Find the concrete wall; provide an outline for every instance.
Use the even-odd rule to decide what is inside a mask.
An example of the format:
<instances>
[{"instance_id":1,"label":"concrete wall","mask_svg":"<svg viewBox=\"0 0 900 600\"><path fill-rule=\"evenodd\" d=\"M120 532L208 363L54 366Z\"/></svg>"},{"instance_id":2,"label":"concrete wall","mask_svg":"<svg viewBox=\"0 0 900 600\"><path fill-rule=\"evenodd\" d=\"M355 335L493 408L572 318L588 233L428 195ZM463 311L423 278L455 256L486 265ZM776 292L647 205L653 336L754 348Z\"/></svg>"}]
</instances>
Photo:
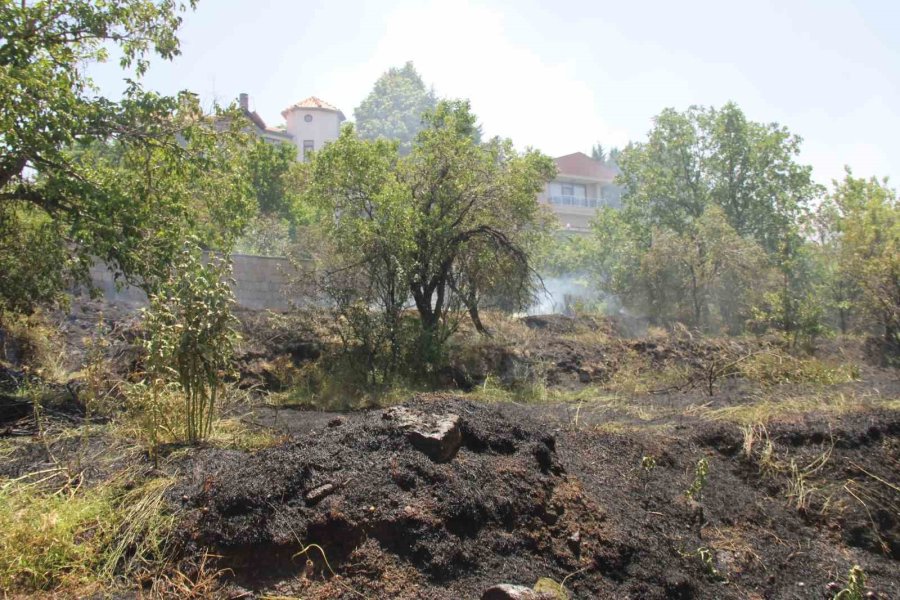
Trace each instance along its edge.
<instances>
[{"instance_id":1,"label":"concrete wall","mask_svg":"<svg viewBox=\"0 0 900 600\"><path fill-rule=\"evenodd\" d=\"M290 292L290 281L296 273L289 261L283 258L233 254L232 258L233 278L235 282L234 291L238 305L244 308L283 311L290 309L293 301L300 301ZM127 307L138 308L147 305L147 297L140 289L128 286L118 289L112 275L103 263L97 263L91 270L91 276L95 286L99 288L108 302Z\"/></svg>"}]
</instances>

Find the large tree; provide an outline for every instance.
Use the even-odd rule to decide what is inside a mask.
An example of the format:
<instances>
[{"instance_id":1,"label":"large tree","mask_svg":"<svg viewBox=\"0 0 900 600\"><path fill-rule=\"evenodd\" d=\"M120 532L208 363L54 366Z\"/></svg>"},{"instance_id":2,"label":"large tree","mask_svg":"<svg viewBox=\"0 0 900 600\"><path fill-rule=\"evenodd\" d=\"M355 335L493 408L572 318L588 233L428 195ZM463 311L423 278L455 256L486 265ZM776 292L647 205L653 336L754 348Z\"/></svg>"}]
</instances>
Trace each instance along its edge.
<instances>
[{"instance_id":1,"label":"large tree","mask_svg":"<svg viewBox=\"0 0 900 600\"><path fill-rule=\"evenodd\" d=\"M356 129L360 138L373 140L378 139L396 140L401 154L407 154L411 150L413 142L418 134L424 128L423 118L426 113L434 110L438 101L433 91L428 89L411 62L407 62L402 68L391 68L376 81L371 92L354 111Z\"/></svg>"},{"instance_id":2,"label":"large tree","mask_svg":"<svg viewBox=\"0 0 900 600\"><path fill-rule=\"evenodd\" d=\"M721 242L734 238L765 250L770 264L782 269L780 300L784 326L790 330L799 320L797 295L806 291L797 258L805 242L800 231L812 200L821 190L811 179L811 168L797 163L800 139L778 125L750 122L736 105L729 103L720 109L693 107L682 113L668 108L658 115L645 143L631 144L616 157L622 172L617 181L625 187L622 212L602 211L596 229L601 238L601 280L610 292L642 297L643 307L666 307L671 295L683 289L691 299L690 324L707 328L712 307L704 304L706 285L719 286L708 277L722 277L722 272L715 269L701 277L697 270L718 264L734 266L732 273L754 278L746 266L760 263L755 259L743 265L715 253L728 251L729 244ZM663 256L683 246L686 270L652 271L658 283L652 285L646 278L647 255ZM662 276L673 278L672 285L662 285ZM704 229L719 236L717 241L704 234ZM648 316L666 320L658 310ZM760 280L771 279L758 273ZM660 245L669 249L661 253Z\"/></svg>"},{"instance_id":3,"label":"large tree","mask_svg":"<svg viewBox=\"0 0 900 600\"><path fill-rule=\"evenodd\" d=\"M425 351L439 347L456 326L458 315L468 313L476 326L482 329L478 311L485 301L502 292L525 304L534 281L529 252L535 237L542 235L544 216L534 198L556 171L551 159L533 150L517 153L509 140L494 139L484 144L476 143L475 119L467 102L442 102L425 118L426 128L419 133L409 156L401 156L396 142L360 140L351 128L344 129L339 139L318 153L311 166L308 198L335 217L327 220L327 236L333 248L321 272L334 292L331 296L366 310L376 304L389 328L398 326L404 307L415 306Z\"/></svg>"},{"instance_id":4,"label":"large tree","mask_svg":"<svg viewBox=\"0 0 900 600\"><path fill-rule=\"evenodd\" d=\"M168 60L179 54L177 32L183 11L194 5L193 0L183 3L172 0L39 0L18 3L7 0L0 3L0 206L0 238L13 241L0 245L0 264L15 271L15 286L0 285L0 304L26 311L35 303L54 299L72 278L87 281L88 267L95 258L105 261L116 273L134 282L150 284L157 279L189 233L199 234L208 247L227 248L240 229L242 216L248 208L249 191L242 158L242 139L236 119L231 128L216 124L200 110L197 98L187 92L171 98L143 90L139 82L154 54ZM111 49L118 51L122 68L131 68L134 79L119 102L101 96L85 73L85 64L105 60ZM38 262L42 268L32 271L27 266Z\"/></svg>"},{"instance_id":5,"label":"large tree","mask_svg":"<svg viewBox=\"0 0 900 600\"><path fill-rule=\"evenodd\" d=\"M893 361L900 357L900 203L894 190L888 186L887 180L856 178L848 168L844 180L834 183L834 188L823 207L830 215L828 236L823 243L832 250L828 255L836 260L838 270L831 282L835 296L841 300L846 300L880 330Z\"/></svg>"}]
</instances>

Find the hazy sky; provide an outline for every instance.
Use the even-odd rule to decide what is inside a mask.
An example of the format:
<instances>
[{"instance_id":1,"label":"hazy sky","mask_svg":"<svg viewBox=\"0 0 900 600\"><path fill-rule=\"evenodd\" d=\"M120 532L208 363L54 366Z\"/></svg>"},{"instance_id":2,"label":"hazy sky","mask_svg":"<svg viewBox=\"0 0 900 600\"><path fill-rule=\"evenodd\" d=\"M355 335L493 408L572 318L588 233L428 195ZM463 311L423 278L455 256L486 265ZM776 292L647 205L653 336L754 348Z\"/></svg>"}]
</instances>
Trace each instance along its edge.
<instances>
[{"instance_id":1,"label":"hazy sky","mask_svg":"<svg viewBox=\"0 0 900 600\"><path fill-rule=\"evenodd\" d=\"M381 72L410 60L440 96L469 97L487 135L510 136L519 147L532 145L553 156L589 149L599 139L606 147L644 139L654 116L666 107L685 108L692 104L717 105L734 99L752 120L780 122L804 138L803 160L813 165L820 183L840 176L845 163L858 175L890 175L896 187L900 171L900 1L834 1L626 1L440 0L421 2L385 1L201 0L196 12L186 14L181 36L183 54L172 63L156 63L146 78L147 87L169 93L186 88L200 93L205 103L231 101L241 92L250 93L252 105L270 125L282 122L280 110L313 94L341 108L349 118ZM109 94L121 89L121 74L114 64L93 70L97 83Z\"/></svg>"}]
</instances>

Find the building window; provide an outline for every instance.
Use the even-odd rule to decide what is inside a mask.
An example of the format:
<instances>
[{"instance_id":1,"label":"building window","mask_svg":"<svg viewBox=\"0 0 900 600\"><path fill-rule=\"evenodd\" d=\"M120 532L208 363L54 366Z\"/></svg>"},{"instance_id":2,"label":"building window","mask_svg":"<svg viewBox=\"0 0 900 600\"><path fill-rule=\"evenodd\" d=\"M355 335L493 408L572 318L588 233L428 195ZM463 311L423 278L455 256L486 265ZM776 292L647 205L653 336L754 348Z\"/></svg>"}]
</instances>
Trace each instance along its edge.
<instances>
[{"instance_id":1,"label":"building window","mask_svg":"<svg viewBox=\"0 0 900 600\"><path fill-rule=\"evenodd\" d=\"M304 116L304 121L308 123L313 121L313 116L309 114L308 114Z\"/></svg>"},{"instance_id":2,"label":"building window","mask_svg":"<svg viewBox=\"0 0 900 600\"><path fill-rule=\"evenodd\" d=\"M303 156L304 160L308 160L311 152L314 150L314 140L303 140Z\"/></svg>"}]
</instances>

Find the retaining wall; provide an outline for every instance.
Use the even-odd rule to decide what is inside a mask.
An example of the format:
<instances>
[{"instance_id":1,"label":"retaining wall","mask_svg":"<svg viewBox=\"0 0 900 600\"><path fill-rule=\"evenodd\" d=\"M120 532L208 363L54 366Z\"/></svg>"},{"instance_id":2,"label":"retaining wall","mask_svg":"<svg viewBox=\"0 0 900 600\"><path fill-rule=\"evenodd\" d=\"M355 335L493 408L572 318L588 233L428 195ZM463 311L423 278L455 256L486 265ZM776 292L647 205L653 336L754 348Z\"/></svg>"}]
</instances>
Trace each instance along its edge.
<instances>
[{"instance_id":1,"label":"retaining wall","mask_svg":"<svg viewBox=\"0 0 900 600\"><path fill-rule=\"evenodd\" d=\"M286 258L233 254L231 258L233 271L234 291L237 303L240 307L252 309L280 311L288 310L298 299L291 292L290 281L297 272ZM138 308L146 305L148 301L145 293L140 289L130 286L117 287L112 274L103 262L98 262L91 268L91 278L94 284L101 292L107 302L128 307Z\"/></svg>"}]
</instances>

